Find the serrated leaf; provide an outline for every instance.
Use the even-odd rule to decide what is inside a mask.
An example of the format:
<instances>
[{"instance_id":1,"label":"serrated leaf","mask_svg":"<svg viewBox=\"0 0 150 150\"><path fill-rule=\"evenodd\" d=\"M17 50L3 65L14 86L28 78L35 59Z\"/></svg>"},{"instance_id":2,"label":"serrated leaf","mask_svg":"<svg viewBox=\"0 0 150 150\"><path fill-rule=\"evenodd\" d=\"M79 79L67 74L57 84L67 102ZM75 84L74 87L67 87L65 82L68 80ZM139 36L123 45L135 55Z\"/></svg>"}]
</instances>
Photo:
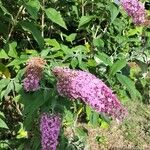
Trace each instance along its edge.
<instances>
[{"instance_id":1,"label":"serrated leaf","mask_svg":"<svg viewBox=\"0 0 150 150\"><path fill-rule=\"evenodd\" d=\"M8 59L9 58L6 52L4 51L6 50L1 49L0 52L0 58Z\"/></svg>"},{"instance_id":2,"label":"serrated leaf","mask_svg":"<svg viewBox=\"0 0 150 150\"><path fill-rule=\"evenodd\" d=\"M66 25L60 13L60 11L59 13L56 9L52 8L49 8L45 10L45 12L48 18L53 22L66 29L67 29Z\"/></svg>"},{"instance_id":3,"label":"serrated leaf","mask_svg":"<svg viewBox=\"0 0 150 150\"><path fill-rule=\"evenodd\" d=\"M20 23L23 29L27 31L32 34L32 35L40 47L41 48L42 48L44 44L44 40L42 36L41 37L41 32L40 31L34 23L26 20L21 22Z\"/></svg>"},{"instance_id":4,"label":"serrated leaf","mask_svg":"<svg viewBox=\"0 0 150 150\"><path fill-rule=\"evenodd\" d=\"M124 67L125 67L127 63L125 59L121 59L123 60L119 60L117 61L111 66L109 74L111 76L113 76Z\"/></svg>"},{"instance_id":5,"label":"serrated leaf","mask_svg":"<svg viewBox=\"0 0 150 150\"><path fill-rule=\"evenodd\" d=\"M125 86L130 95L133 100L135 100L137 98L141 99L141 95L137 89L136 90L135 84L131 79L126 76L125 76L121 74L117 74L119 73L116 74L117 78L122 85Z\"/></svg>"},{"instance_id":6,"label":"serrated leaf","mask_svg":"<svg viewBox=\"0 0 150 150\"><path fill-rule=\"evenodd\" d=\"M107 65L111 66L112 64L112 63L109 56L107 54L103 53L100 53L99 51L98 55L95 56L97 57L106 65Z\"/></svg>"},{"instance_id":7,"label":"serrated leaf","mask_svg":"<svg viewBox=\"0 0 150 150\"><path fill-rule=\"evenodd\" d=\"M39 0L29 0L31 1L27 2L25 6L28 12L31 16L32 18L36 20L37 18L38 20L38 12L40 8L40 4Z\"/></svg>"},{"instance_id":8,"label":"serrated leaf","mask_svg":"<svg viewBox=\"0 0 150 150\"><path fill-rule=\"evenodd\" d=\"M80 19L78 28L79 28L84 25L90 22L94 17L95 16L82 16Z\"/></svg>"}]
</instances>

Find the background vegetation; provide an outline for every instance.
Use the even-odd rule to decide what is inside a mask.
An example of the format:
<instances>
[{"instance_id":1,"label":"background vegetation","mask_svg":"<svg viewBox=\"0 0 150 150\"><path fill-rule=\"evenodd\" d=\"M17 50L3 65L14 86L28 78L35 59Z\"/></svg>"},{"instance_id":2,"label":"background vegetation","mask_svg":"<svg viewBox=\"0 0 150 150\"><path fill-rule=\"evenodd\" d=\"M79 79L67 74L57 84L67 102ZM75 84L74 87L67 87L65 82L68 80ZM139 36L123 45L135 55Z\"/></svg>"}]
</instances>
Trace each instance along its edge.
<instances>
[{"instance_id":1,"label":"background vegetation","mask_svg":"<svg viewBox=\"0 0 150 150\"><path fill-rule=\"evenodd\" d=\"M150 40L150 33L148 27L140 26L134 26L132 21L119 5L110 0L23 0L16 0L12 2L11 0L0 0L0 149L15 149L19 150L28 149L36 150L40 149L39 117L41 112L48 111L53 111L54 107L59 112L63 113L63 126L59 140L58 149L63 150L80 150L90 148L94 141L95 150L103 149L111 149L116 138L119 143L120 136L123 136L122 144L122 148L125 146L131 148L143 149L150 146L150 113L149 109L150 97L149 89L150 85L150 48L149 44ZM88 70L104 81L108 86L112 88L114 92L129 111L129 116L125 122L120 126L115 125L109 118L95 112L87 106L79 102L71 102L64 98L58 96L55 90L56 81L50 70L55 66L68 66L74 69ZM47 62L39 91L27 93L23 91L22 84L22 80L24 77L24 69L26 62L32 56L39 56L46 60ZM97 129L93 137L89 138L91 132L93 132L93 127ZM146 11L149 15L149 10ZM117 126L118 130L114 129Z\"/></svg>"}]
</instances>

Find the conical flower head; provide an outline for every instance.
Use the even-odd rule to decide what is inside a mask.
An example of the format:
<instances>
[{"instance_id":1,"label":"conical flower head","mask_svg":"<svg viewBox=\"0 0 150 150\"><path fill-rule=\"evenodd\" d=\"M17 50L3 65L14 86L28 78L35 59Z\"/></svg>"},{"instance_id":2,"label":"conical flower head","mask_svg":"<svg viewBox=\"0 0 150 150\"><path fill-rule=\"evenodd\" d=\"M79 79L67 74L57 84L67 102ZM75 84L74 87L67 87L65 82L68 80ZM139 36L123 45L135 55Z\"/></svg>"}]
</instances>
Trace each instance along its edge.
<instances>
[{"instance_id":1,"label":"conical flower head","mask_svg":"<svg viewBox=\"0 0 150 150\"><path fill-rule=\"evenodd\" d=\"M51 114L43 113L45 114L42 114L40 121L40 126L41 138L41 142L42 150L56 150L56 149L58 142L58 138L60 130L61 124L61 119L59 115Z\"/></svg>"},{"instance_id":2,"label":"conical flower head","mask_svg":"<svg viewBox=\"0 0 150 150\"><path fill-rule=\"evenodd\" d=\"M28 91L36 91L39 87L39 83L41 79L42 75L42 73L44 66L46 63L42 58L38 57L34 57L32 58L31 58L28 60L25 72L25 79L23 81L23 85L25 90Z\"/></svg>"},{"instance_id":3,"label":"conical flower head","mask_svg":"<svg viewBox=\"0 0 150 150\"><path fill-rule=\"evenodd\" d=\"M117 120L121 120L125 117L127 113L126 109L123 108L120 102L109 87L105 86L107 85L95 76L90 73L83 71L69 69L58 67L57 67L53 69L53 72L56 76L58 80L57 85L57 89L59 93L61 96L65 96L72 99L80 99L90 106L98 112L101 112L109 115L117 119Z\"/></svg>"},{"instance_id":4,"label":"conical flower head","mask_svg":"<svg viewBox=\"0 0 150 150\"><path fill-rule=\"evenodd\" d=\"M128 14L131 18L132 16L133 21L136 25L140 25L145 23L146 17L146 12L144 6L140 1L136 0L120 0L122 5L124 9Z\"/></svg>"}]
</instances>

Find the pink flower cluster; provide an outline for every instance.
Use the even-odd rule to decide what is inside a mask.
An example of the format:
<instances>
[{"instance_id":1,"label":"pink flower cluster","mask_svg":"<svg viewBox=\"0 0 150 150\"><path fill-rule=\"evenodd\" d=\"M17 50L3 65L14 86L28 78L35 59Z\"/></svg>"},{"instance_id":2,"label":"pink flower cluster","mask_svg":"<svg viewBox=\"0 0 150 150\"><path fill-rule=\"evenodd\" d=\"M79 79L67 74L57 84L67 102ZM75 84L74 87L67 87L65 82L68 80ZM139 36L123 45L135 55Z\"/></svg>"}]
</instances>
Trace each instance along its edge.
<instances>
[{"instance_id":1,"label":"pink flower cluster","mask_svg":"<svg viewBox=\"0 0 150 150\"><path fill-rule=\"evenodd\" d=\"M57 85L57 89L59 93L61 96L65 96L72 99L80 99L90 106L98 112L106 113L107 114L117 119L117 120L121 120L126 116L127 112L121 105L121 104L117 98L113 93L111 89L106 86L104 82L103 82L95 76L90 73L83 71L68 69L67 68L55 67L53 70L53 72L57 78L58 80Z\"/></svg>"},{"instance_id":2,"label":"pink flower cluster","mask_svg":"<svg viewBox=\"0 0 150 150\"><path fill-rule=\"evenodd\" d=\"M136 0L120 0L123 7L128 14L128 15L132 17L133 21L136 25L139 25L144 24L145 20L146 14L144 6L140 1Z\"/></svg>"},{"instance_id":3,"label":"pink flower cluster","mask_svg":"<svg viewBox=\"0 0 150 150\"><path fill-rule=\"evenodd\" d=\"M45 62L42 58L38 57L32 57L34 58L29 59L27 63L25 74L25 79L23 81L23 85L25 90L28 91L34 91L38 90L39 86L39 84L42 74L43 68L45 64Z\"/></svg>"},{"instance_id":4,"label":"pink flower cluster","mask_svg":"<svg viewBox=\"0 0 150 150\"><path fill-rule=\"evenodd\" d=\"M58 142L58 138L60 130L61 124L61 119L58 115L43 113L45 114L42 114L40 122L41 139L41 142L42 150L56 150L56 149Z\"/></svg>"}]
</instances>

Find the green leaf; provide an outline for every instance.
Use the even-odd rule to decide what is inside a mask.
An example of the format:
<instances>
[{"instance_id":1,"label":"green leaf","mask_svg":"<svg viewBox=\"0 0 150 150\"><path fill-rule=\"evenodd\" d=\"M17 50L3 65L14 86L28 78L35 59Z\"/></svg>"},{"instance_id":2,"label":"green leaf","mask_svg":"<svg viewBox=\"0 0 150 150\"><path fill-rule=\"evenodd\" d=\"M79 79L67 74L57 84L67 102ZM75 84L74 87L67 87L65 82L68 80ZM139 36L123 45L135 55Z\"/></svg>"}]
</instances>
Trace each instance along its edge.
<instances>
[{"instance_id":1,"label":"green leaf","mask_svg":"<svg viewBox=\"0 0 150 150\"><path fill-rule=\"evenodd\" d=\"M72 125L74 122L74 117L72 112L66 109L65 110L65 117L64 115L65 124L70 125Z\"/></svg>"},{"instance_id":2,"label":"green leaf","mask_svg":"<svg viewBox=\"0 0 150 150\"><path fill-rule=\"evenodd\" d=\"M87 130L83 127L77 127L75 130L76 132L79 137L83 137L83 138L87 136L88 135Z\"/></svg>"},{"instance_id":3,"label":"green leaf","mask_svg":"<svg viewBox=\"0 0 150 150\"><path fill-rule=\"evenodd\" d=\"M91 109L87 104L86 106L86 119L89 120L90 120L91 113L92 113Z\"/></svg>"},{"instance_id":4,"label":"green leaf","mask_svg":"<svg viewBox=\"0 0 150 150\"><path fill-rule=\"evenodd\" d=\"M135 28L131 29L129 29L128 33L127 31L127 36L132 36L138 34L136 35L141 34L142 34L143 28L142 26L136 26Z\"/></svg>"},{"instance_id":5,"label":"green leaf","mask_svg":"<svg viewBox=\"0 0 150 150\"><path fill-rule=\"evenodd\" d=\"M1 1L1 0L0 1L0 6L1 10L5 13L4 14L10 15L12 18L12 16L8 11L3 5Z\"/></svg>"},{"instance_id":6,"label":"green leaf","mask_svg":"<svg viewBox=\"0 0 150 150\"><path fill-rule=\"evenodd\" d=\"M111 76L113 76L124 67L125 67L127 63L125 59L121 59L123 60L119 60L117 61L111 66L109 74Z\"/></svg>"},{"instance_id":7,"label":"green leaf","mask_svg":"<svg viewBox=\"0 0 150 150\"><path fill-rule=\"evenodd\" d=\"M6 52L4 51L6 50L1 49L0 52L0 58L8 59L9 58Z\"/></svg>"},{"instance_id":8,"label":"green leaf","mask_svg":"<svg viewBox=\"0 0 150 150\"><path fill-rule=\"evenodd\" d=\"M90 123L94 126L98 126L99 124L99 113L98 113L94 111L93 111L90 117Z\"/></svg>"},{"instance_id":9,"label":"green leaf","mask_svg":"<svg viewBox=\"0 0 150 150\"><path fill-rule=\"evenodd\" d=\"M112 64L112 63L109 56L104 53L100 53L100 51L97 56L96 54L95 60L96 58L96 57L100 59L105 65L107 65L111 66ZM98 63L97 61L99 60L95 61Z\"/></svg>"},{"instance_id":10,"label":"green leaf","mask_svg":"<svg viewBox=\"0 0 150 150\"><path fill-rule=\"evenodd\" d=\"M140 60L136 59L135 60L135 61L137 64L141 69L143 73L144 73L148 72L148 68L149 70L148 65L148 64Z\"/></svg>"},{"instance_id":11,"label":"green leaf","mask_svg":"<svg viewBox=\"0 0 150 150\"><path fill-rule=\"evenodd\" d=\"M4 79L0 80L0 91L8 85L10 81L10 79Z\"/></svg>"},{"instance_id":12,"label":"green leaf","mask_svg":"<svg viewBox=\"0 0 150 150\"><path fill-rule=\"evenodd\" d=\"M114 21L119 13L119 9L115 4L111 3L110 4L108 7L109 12L110 10L111 18L111 23Z\"/></svg>"},{"instance_id":13,"label":"green leaf","mask_svg":"<svg viewBox=\"0 0 150 150\"><path fill-rule=\"evenodd\" d=\"M42 36L41 37L41 32L40 31L34 23L26 20L21 22L20 23L23 29L27 31L32 34L34 38L37 42L40 47L41 48L42 48L44 44L44 40Z\"/></svg>"},{"instance_id":14,"label":"green leaf","mask_svg":"<svg viewBox=\"0 0 150 150\"><path fill-rule=\"evenodd\" d=\"M94 39L93 38L93 43L95 47L104 47L104 43L102 39L98 38Z\"/></svg>"},{"instance_id":15,"label":"green leaf","mask_svg":"<svg viewBox=\"0 0 150 150\"><path fill-rule=\"evenodd\" d=\"M0 128L2 128L9 129L6 123L0 118Z\"/></svg>"},{"instance_id":16,"label":"green leaf","mask_svg":"<svg viewBox=\"0 0 150 150\"><path fill-rule=\"evenodd\" d=\"M8 64L7 67L12 66L18 66L23 63L26 62L27 59L25 58L19 58L15 59Z\"/></svg>"},{"instance_id":17,"label":"green leaf","mask_svg":"<svg viewBox=\"0 0 150 150\"><path fill-rule=\"evenodd\" d=\"M40 56L41 54L41 57L45 58L49 53L51 51L48 47L47 49L44 49L42 50Z\"/></svg>"},{"instance_id":18,"label":"green leaf","mask_svg":"<svg viewBox=\"0 0 150 150\"><path fill-rule=\"evenodd\" d=\"M39 0L31 0L25 4L25 6L28 12L31 16L33 19L37 20L38 18L38 13L40 8L40 4Z\"/></svg>"},{"instance_id":19,"label":"green leaf","mask_svg":"<svg viewBox=\"0 0 150 150\"><path fill-rule=\"evenodd\" d=\"M13 81L10 81L5 91L3 91L5 92L1 94L1 98L3 98L4 95L4 97L8 96L9 93L13 90L14 92L14 86Z\"/></svg>"},{"instance_id":20,"label":"green leaf","mask_svg":"<svg viewBox=\"0 0 150 150\"><path fill-rule=\"evenodd\" d=\"M68 36L66 36L66 40L69 42L70 42L74 41L77 34L75 33L73 33Z\"/></svg>"},{"instance_id":21,"label":"green leaf","mask_svg":"<svg viewBox=\"0 0 150 150\"><path fill-rule=\"evenodd\" d=\"M51 46L55 48L55 50L59 50L60 48L60 44L55 40L57 39L53 39L47 38L48 39L44 39L46 43L47 46Z\"/></svg>"},{"instance_id":22,"label":"green leaf","mask_svg":"<svg viewBox=\"0 0 150 150\"><path fill-rule=\"evenodd\" d=\"M9 129L7 125L4 120L5 120L5 116L3 112L0 112L0 128L2 128Z\"/></svg>"},{"instance_id":23,"label":"green leaf","mask_svg":"<svg viewBox=\"0 0 150 150\"><path fill-rule=\"evenodd\" d=\"M129 93L132 99L135 100L137 98L141 99L141 95L137 89L136 90L135 84L131 79L126 76L125 76L121 74L117 74L119 73L116 74L117 78L121 84L127 88L127 90Z\"/></svg>"},{"instance_id":24,"label":"green leaf","mask_svg":"<svg viewBox=\"0 0 150 150\"><path fill-rule=\"evenodd\" d=\"M23 89L21 90L20 91L21 98L20 98L22 103L24 104L24 109L23 113L26 117L24 121L24 124L27 130L31 129L33 124L34 118L37 117L37 113L39 109L48 99L46 96L45 98L44 92L39 90L35 92L31 93L26 93ZM50 100L51 98L51 97L49 98Z\"/></svg>"},{"instance_id":25,"label":"green leaf","mask_svg":"<svg viewBox=\"0 0 150 150\"><path fill-rule=\"evenodd\" d=\"M45 10L45 12L48 18L53 22L66 29L67 29L66 25L60 13L60 11L59 13L56 9L52 8L49 8Z\"/></svg>"},{"instance_id":26,"label":"green leaf","mask_svg":"<svg viewBox=\"0 0 150 150\"><path fill-rule=\"evenodd\" d=\"M41 146L39 141L41 140L40 136L39 135L35 135L32 139L31 144L32 142L32 148L35 150L40 150L40 146Z\"/></svg>"},{"instance_id":27,"label":"green leaf","mask_svg":"<svg viewBox=\"0 0 150 150\"><path fill-rule=\"evenodd\" d=\"M44 104L47 99L47 97L45 100L44 96L45 97L43 92L41 91L36 91L36 93L25 93L24 91L20 91L23 93L21 93L21 97L22 101L25 106L24 112L25 114L27 113L31 113L31 114L35 111L42 105Z\"/></svg>"},{"instance_id":28,"label":"green leaf","mask_svg":"<svg viewBox=\"0 0 150 150\"><path fill-rule=\"evenodd\" d=\"M15 42L13 42L9 44L9 50L8 54L10 57L17 58L18 56L16 49L17 45L17 43Z\"/></svg>"},{"instance_id":29,"label":"green leaf","mask_svg":"<svg viewBox=\"0 0 150 150\"><path fill-rule=\"evenodd\" d=\"M101 126L100 127L104 129L108 129L109 128L109 124L106 122L102 120L101 120L100 124L101 122Z\"/></svg>"},{"instance_id":30,"label":"green leaf","mask_svg":"<svg viewBox=\"0 0 150 150\"><path fill-rule=\"evenodd\" d=\"M90 67L95 67L97 65L96 61L92 59L88 59L87 66Z\"/></svg>"},{"instance_id":31,"label":"green leaf","mask_svg":"<svg viewBox=\"0 0 150 150\"><path fill-rule=\"evenodd\" d=\"M22 127L21 127L17 134L16 138L19 139L23 138L27 138L28 136L28 134L26 130Z\"/></svg>"},{"instance_id":32,"label":"green leaf","mask_svg":"<svg viewBox=\"0 0 150 150\"><path fill-rule=\"evenodd\" d=\"M8 68L7 69L6 65L0 63L0 76L2 74L3 75L7 78L10 78L11 76L11 75Z\"/></svg>"},{"instance_id":33,"label":"green leaf","mask_svg":"<svg viewBox=\"0 0 150 150\"><path fill-rule=\"evenodd\" d=\"M90 22L94 17L95 16L82 16L80 19L78 28L79 28L84 25Z\"/></svg>"},{"instance_id":34,"label":"green leaf","mask_svg":"<svg viewBox=\"0 0 150 150\"><path fill-rule=\"evenodd\" d=\"M71 64L72 68L75 68L78 64L78 59L74 57L73 59L72 57Z\"/></svg>"}]
</instances>

